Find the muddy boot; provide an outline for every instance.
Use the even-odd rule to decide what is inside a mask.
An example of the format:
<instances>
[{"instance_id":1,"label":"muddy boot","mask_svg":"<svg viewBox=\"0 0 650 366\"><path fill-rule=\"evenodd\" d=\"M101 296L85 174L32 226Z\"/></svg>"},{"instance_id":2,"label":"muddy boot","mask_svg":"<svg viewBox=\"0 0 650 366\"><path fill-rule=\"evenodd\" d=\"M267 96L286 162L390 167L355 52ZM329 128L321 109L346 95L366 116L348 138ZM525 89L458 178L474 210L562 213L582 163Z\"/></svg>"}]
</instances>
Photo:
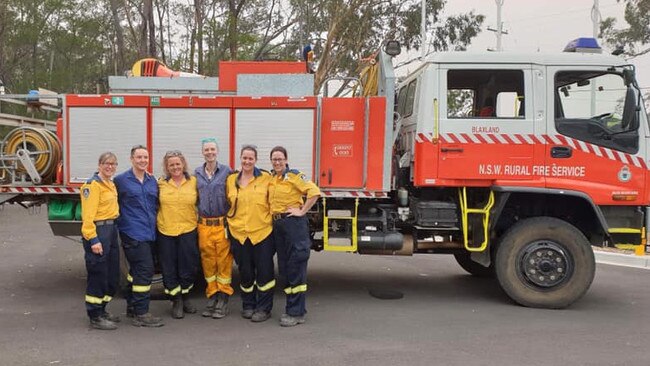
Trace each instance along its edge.
<instances>
[{"instance_id":1,"label":"muddy boot","mask_svg":"<svg viewBox=\"0 0 650 366\"><path fill-rule=\"evenodd\" d=\"M217 301L217 294L215 294L208 298L208 303L207 301L206 309L200 314L204 317L212 317L214 313Z\"/></svg>"},{"instance_id":2,"label":"muddy boot","mask_svg":"<svg viewBox=\"0 0 650 366\"><path fill-rule=\"evenodd\" d=\"M153 316L149 312L141 315L134 315L132 321L132 325L138 327L159 327L164 325L164 324L161 318Z\"/></svg>"},{"instance_id":3,"label":"muddy boot","mask_svg":"<svg viewBox=\"0 0 650 366\"><path fill-rule=\"evenodd\" d=\"M100 316L101 317L91 318L90 320L90 324L92 328L102 330L113 330L117 329L117 325L115 323Z\"/></svg>"},{"instance_id":4,"label":"muddy boot","mask_svg":"<svg viewBox=\"0 0 650 366\"><path fill-rule=\"evenodd\" d=\"M183 304L183 300L181 296L182 295L177 295L172 298L172 309L171 314L172 318L179 319L183 318L184 317Z\"/></svg>"},{"instance_id":5,"label":"muddy boot","mask_svg":"<svg viewBox=\"0 0 650 366\"><path fill-rule=\"evenodd\" d=\"M191 303L190 296L189 294L184 294L182 295L183 303L183 311L184 313L193 314L197 312L197 308Z\"/></svg>"},{"instance_id":6,"label":"muddy boot","mask_svg":"<svg viewBox=\"0 0 650 366\"><path fill-rule=\"evenodd\" d=\"M221 292L217 294L217 299L218 299L215 310L212 316L215 319L219 319L223 318L229 313L228 306L229 295Z\"/></svg>"}]
</instances>

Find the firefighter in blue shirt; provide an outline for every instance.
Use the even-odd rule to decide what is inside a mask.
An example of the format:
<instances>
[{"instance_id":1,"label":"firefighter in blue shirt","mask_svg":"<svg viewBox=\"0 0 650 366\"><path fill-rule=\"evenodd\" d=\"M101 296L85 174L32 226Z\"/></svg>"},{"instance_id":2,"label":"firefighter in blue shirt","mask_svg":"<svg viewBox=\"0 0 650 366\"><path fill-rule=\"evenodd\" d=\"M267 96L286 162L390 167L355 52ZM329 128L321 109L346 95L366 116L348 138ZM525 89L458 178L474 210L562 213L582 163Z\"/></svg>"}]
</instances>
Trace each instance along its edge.
<instances>
[{"instance_id":1,"label":"firefighter in blue shirt","mask_svg":"<svg viewBox=\"0 0 650 366\"><path fill-rule=\"evenodd\" d=\"M126 295L127 305L127 316L133 317L132 322L133 326L158 327L164 324L159 317L152 316L149 309L151 281L154 273L153 248L156 238L156 216L158 209L158 187L156 179L147 172L149 165L149 155L145 146L138 145L131 148L130 157L132 168L116 176L114 181L117 188L120 210L120 216L118 220L119 233L125 255L129 264L128 286Z\"/></svg>"},{"instance_id":2,"label":"firefighter in blue shirt","mask_svg":"<svg viewBox=\"0 0 650 366\"><path fill-rule=\"evenodd\" d=\"M106 311L106 307L116 292L119 281L119 253L116 228L114 221L118 215L118 205L116 189L111 179L115 172L117 164L117 158L113 153L107 152L100 155L98 165L98 170L81 188L82 222L82 233L87 273L87 285L85 299L87 313L90 319L90 324L93 328L103 330L112 330L117 328L116 324L120 319Z\"/></svg>"},{"instance_id":3,"label":"firefighter in blue shirt","mask_svg":"<svg viewBox=\"0 0 650 366\"><path fill-rule=\"evenodd\" d=\"M271 151L270 156L273 168L273 174L269 187L269 195L270 207L273 219L273 232L278 258L278 265L280 276L285 283L286 303L285 312L280 319L280 325L286 327L304 323L306 311L305 305L307 286L306 282L307 264L310 255L311 243L308 220L305 215L318 199L320 195L320 189L301 172L294 169L290 169L287 163L287 150L281 146L276 146Z\"/></svg>"}]
</instances>

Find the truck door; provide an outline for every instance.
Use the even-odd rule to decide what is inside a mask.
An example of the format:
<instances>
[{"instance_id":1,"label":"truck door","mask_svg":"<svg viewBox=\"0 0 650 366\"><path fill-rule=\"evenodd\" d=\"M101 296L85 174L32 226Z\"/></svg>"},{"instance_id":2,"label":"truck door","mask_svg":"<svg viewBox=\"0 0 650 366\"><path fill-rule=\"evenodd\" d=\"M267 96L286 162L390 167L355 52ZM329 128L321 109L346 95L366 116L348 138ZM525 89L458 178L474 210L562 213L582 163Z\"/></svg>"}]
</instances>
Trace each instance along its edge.
<instances>
[{"instance_id":1,"label":"truck door","mask_svg":"<svg viewBox=\"0 0 650 366\"><path fill-rule=\"evenodd\" d=\"M487 185L494 184L494 180L501 180L503 184L535 184L530 181L536 181L539 186L543 186L543 179L534 168L542 163L542 151L535 148L535 123L533 103L534 97L532 82L533 70L530 65L505 64L501 65L453 65L440 67L440 136L439 179L478 180ZM460 185L477 184L469 182L459 182Z\"/></svg>"},{"instance_id":2,"label":"truck door","mask_svg":"<svg viewBox=\"0 0 650 366\"><path fill-rule=\"evenodd\" d=\"M647 168L645 136L647 129L646 118L639 113L636 122L630 118L635 113L638 91L626 85L621 69L589 66L549 67L547 73L547 94L549 110L549 121L547 142L545 154L546 160L545 174L548 188L565 189L585 192L597 205L641 205L645 194Z\"/></svg>"}]
</instances>

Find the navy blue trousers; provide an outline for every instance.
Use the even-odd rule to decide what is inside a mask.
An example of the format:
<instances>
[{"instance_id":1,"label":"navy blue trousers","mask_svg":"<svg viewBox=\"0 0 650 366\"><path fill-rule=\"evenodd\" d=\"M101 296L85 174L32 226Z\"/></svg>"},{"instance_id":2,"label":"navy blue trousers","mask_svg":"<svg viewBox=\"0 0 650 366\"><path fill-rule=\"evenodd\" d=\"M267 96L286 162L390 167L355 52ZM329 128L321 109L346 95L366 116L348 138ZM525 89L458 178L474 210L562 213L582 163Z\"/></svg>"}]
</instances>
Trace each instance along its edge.
<instances>
[{"instance_id":1,"label":"navy blue trousers","mask_svg":"<svg viewBox=\"0 0 650 366\"><path fill-rule=\"evenodd\" d=\"M160 263L162 268L163 282L165 289L165 293L171 297L174 297L180 294L188 294L194 284L199 267L199 251L197 241L197 230L195 229L190 232L175 236L168 236L158 232L157 243Z\"/></svg>"},{"instance_id":2,"label":"navy blue trousers","mask_svg":"<svg viewBox=\"0 0 650 366\"><path fill-rule=\"evenodd\" d=\"M115 294L118 287L120 274L118 241L117 238L117 230L114 224L96 226L96 231L103 248L103 255L92 253L90 242L84 239L83 244L85 255L84 255L87 272L87 286L85 300L86 310L89 317L94 318L98 317L104 313L106 305L110 302Z\"/></svg>"},{"instance_id":3,"label":"navy blue trousers","mask_svg":"<svg viewBox=\"0 0 650 366\"><path fill-rule=\"evenodd\" d=\"M291 316L303 316L306 312L306 296L307 286L306 281L308 260L310 255L311 241L309 234L308 221L307 216L297 217L290 216L274 221L273 228L273 232L278 258L278 264L280 275L286 296L286 305L285 312Z\"/></svg>"},{"instance_id":4,"label":"navy blue trousers","mask_svg":"<svg viewBox=\"0 0 650 366\"><path fill-rule=\"evenodd\" d=\"M132 308L135 315L142 315L149 312L151 282L154 274L153 249L156 242L148 241L140 241L134 240L125 234L120 233L120 236L124 253L129 265L129 271L128 282L125 296L128 308Z\"/></svg>"},{"instance_id":5,"label":"navy blue trousers","mask_svg":"<svg viewBox=\"0 0 650 366\"><path fill-rule=\"evenodd\" d=\"M274 265L273 258L275 251L272 233L263 240L254 246L248 238L243 244L231 237L231 251L237 264L240 275L240 287L243 306L245 310L250 309L256 311L271 312L273 304L273 293L275 285L274 272Z\"/></svg>"}]
</instances>

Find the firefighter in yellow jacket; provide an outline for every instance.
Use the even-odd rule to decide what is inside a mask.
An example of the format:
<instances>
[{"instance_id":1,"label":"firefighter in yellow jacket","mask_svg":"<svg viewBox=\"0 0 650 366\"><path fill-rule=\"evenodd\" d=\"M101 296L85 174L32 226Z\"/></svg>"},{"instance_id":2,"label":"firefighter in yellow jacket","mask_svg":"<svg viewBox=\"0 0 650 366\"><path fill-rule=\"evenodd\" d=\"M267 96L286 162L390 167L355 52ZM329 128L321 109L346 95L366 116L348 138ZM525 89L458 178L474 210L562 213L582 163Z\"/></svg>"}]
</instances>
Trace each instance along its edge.
<instances>
[{"instance_id":1,"label":"firefighter in yellow jacket","mask_svg":"<svg viewBox=\"0 0 650 366\"><path fill-rule=\"evenodd\" d=\"M106 307L116 292L119 281L119 264L118 233L114 221L119 214L116 188L111 179L115 173L117 165L117 159L114 153L108 152L99 155L98 170L81 188L82 222L82 233L87 273L87 286L85 298L86 310L93 328L104 330L112 330L117 328L116 324L120 319L106 311Z\"/></svg>"},{"instance_id":2,"label":"firefighter in yellow jacket","mask_svg":"<svg viewBox=\"0 0 650 366\"><path fill-rule=\"evenodd\" d=\"M283 281L286 298L285 312L280 319L280 325L286 327L302 324L305 320L306 308L305 304L307 287L306 279L307 273L307 263L310 255L311 243L308 220L305 215L318 199L320 195L320 189L300 171L289 168L287 161L287 150L281 146L276 146L271 151L270 156L273 169L273 175L269 188L270 205L273 219L273 229L274 241L278 256L278 264L280 277Z\"/></svg>"},{"instance_id":3,"label":"firefighter in yellow jacket","mask_svg":"<svg viewBox=\"0 0 650 366\"><path fill-rule=\"evenodd\" d=\"M238 266L240 274L240 285L243 307L241 316L254 322L262 322L270 318L273 302L273 292L275 285L273 256L275 251L273 243L272 230L272 223L268 199L268 187L271 176L268 172L254 167L257 160L257 151L255 147L248 145L243 147L240 154L241 164L241 172L236 172L228 176L226 183L226 193L230 207L227 216L228 227L231 243L231 251Z\"/></svg>"}]
</instances>

